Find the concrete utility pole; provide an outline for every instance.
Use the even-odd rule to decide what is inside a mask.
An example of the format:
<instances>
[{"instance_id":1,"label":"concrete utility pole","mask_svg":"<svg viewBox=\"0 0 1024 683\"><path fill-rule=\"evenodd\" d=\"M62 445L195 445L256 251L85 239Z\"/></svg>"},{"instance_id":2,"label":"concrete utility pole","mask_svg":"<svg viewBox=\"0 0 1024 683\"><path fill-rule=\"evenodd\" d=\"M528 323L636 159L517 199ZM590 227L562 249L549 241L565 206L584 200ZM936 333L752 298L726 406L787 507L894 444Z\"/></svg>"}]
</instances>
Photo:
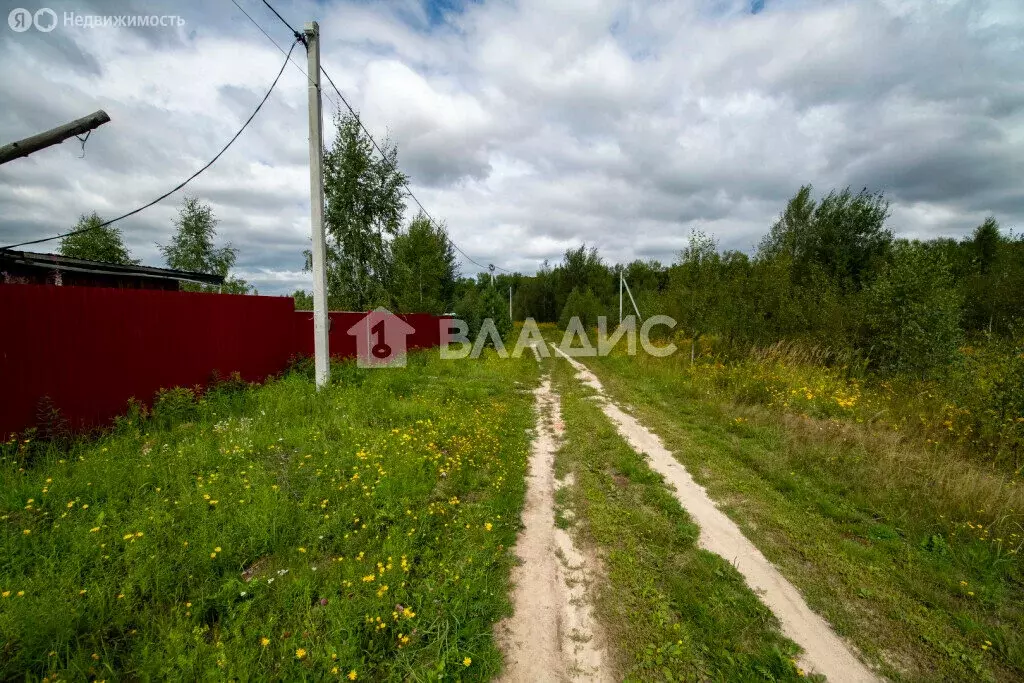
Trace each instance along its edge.
<instances>
[{"instance_id":1,"label":"concrete utility pole","mask_svg":"<svg viewBox=\"0 0 1024 683\"><path fill-rule=\"evenodd\" d=\"M623 272L620 268L619 289L619 324L621 327L623 315Z\"/></svg>"},{"instance_id":2,"label":"concrete utility pole","mask_svg":"<svg viewBox=\"0 0 1024 683\"><path fill-rule=\"evenodd\" d=\"M510 286L509 289L509 308L510 322L512 319L512 286Z\"/></svg>"},{"instance_id":3,"label":"concrete utility pole","mask_svg":"<svg viewBox=\"0 0 1024 683\"><path fill-rule=\"evenodd\" d=\"M318 389L327 384L330 376L329 355L329 333L326 282L326 239L323 219L324 203L322 158L323 148L320 79L320 54L319 27L317 22L305 23L304 31L307 50L309 136L311 202L314 343L315 382Z\"/></svg>"},{"instance_id":4,"label":"concrete utility pole","mask_svg":"<svg viewBox=\"0 0 1024 683\"><path fill-rule=\"evenodd\" d=\"M27 156L32 153L62 142L70 137L90 132L101 125L110 121L109 115L104 110L98 110L90 115L28 138L0 147L0 164Z\"/></svg>"}]
</instances>

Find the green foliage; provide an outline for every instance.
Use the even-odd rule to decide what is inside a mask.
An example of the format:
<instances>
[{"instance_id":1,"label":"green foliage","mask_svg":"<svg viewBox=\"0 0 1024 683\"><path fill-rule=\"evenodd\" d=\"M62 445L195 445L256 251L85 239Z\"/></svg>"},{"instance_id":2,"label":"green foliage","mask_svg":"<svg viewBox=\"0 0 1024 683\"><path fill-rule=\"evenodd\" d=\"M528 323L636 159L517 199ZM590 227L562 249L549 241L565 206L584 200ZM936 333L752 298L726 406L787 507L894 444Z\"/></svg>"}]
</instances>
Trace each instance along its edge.
<instances>
[{"instance_id":1,"label":"green foliage","mask_svg":"<svg viewBox=\"0 0 1024 683\"><path fill-rule=\"evenodd\" d=\"M171 389L162 389L157 393L152 410L152 416L160 425L166 428L175 423L191 421L197 414L197 399L194 391L184 387L176 387Z\"/></svg>"},{"instance_id":2,"label":"green foliage","mask_svg":"<svg viewBox=\"0 0 1024 683\"><path fill-rule=\"evenodd\" d=\"M468 327L468 333L470 340L475 339L479 333L482 320L482 312L481 305L482 293L474 287L466 290L460 298L455 302L454 311L455 317L464 321Z\"/></svg>"},{"instance_id":3,"label":"green foliage","mask_svg":"<svg viewBox=\"0 0 1024 683\"><path fill-rule=\"evenodd\" d=\"M127 265L138 264L139 260L133 260L123 241L120 229L113 225L101 227L103 220L94 212L89 215L82 215L73 230L85 230L82 232L66 236L60 242L60 254L66 257Z\"/></svg>"},{"instance_id":4,"label":"green foliage","mask_svg":"<svg viewBox=\"0 0 1024 683\"><path fill-rule=\"evenodd\" d=\"M390 287L395 312L415 312L441 314L449 311L453 300L459 265L453 248L442 225L435 229L428 218L421 213L410 224L406 230L395 236L390 245L393 266Z\"/></svg>"},{"instance_id":5,"label":"green foliage","mask_svg":"<svg viewBox=\"0 0 1024 683\"><path fill-rule=\"evenodd\" d=\"M919 243L900 243L896 249L891 262L867 293L866 322L877 363L886 370L924 375L947 366L954 358L961 335L960 331L961 297L954 287L949 268L939 255L926 249Z\"/></svg>"},{"instance_id":6,"label":"green foliage","mask_svg":"<svg viewBox=\"0 0 1024 683\"><path fill-rule=\"evenodd\" d=\"M722 262L714 239L698 231L693 231L690 236L688 245L680 254L676 266L670 273L669 291L672 304L670 310L680 324L697 340L705 332L720 328L720 321L715 319L720 315L717 299L721 296Z\"/></svg>"},{"instance_id":7,"label":"green foliage","mask_svg":"<svg viewBox=\"0 0 1024 683\"><path fill-rule=\"evenodd\" d=\"M312 293L304 290L298 289L293 294L295 310L308 311L313 311L313 300Z\"/></svg>"},{"instance_id":8,"label":"green foliage","mask_svg":"<svg viewBox=\"0 0 1024 683\"><path fill-rule=\"evenodd\" d=\"M575 288L571 291L562 310L558 323L562 329L566 329L570 323L573 317L577 317L587 330L597 326L599 316L605 315L606 311L598 297L588 288L584 287L583 289Z\"/></svg>"},{"instance_id":9,"label":"green foliage","mask_svg":"<svg viewBox=\"0 0 1024 683\"><path fill-rule=\"evenodd\" d=\"M225 293L245 294L251 292L251 287L243 280L228 275L236 260L238 251L229 244L218 248L215 244L217 221L209 204L202 203L198 198L186 196L174 224L176 231L169 245L158 245L168 267L174 269L192 272L219 275L226 278L223 289ZM220 291L222 287L183 283L183 289L190 291Z\"/></svg>"},{"instance_id":10,"label":"green foliage","mask_svg":"<svg viewBox=\"0 0 1024 683\"><path fill-rule=\"evenodd\" d=\"M885 258L894 236L884 225L889 215L889 204L880 193L872 193L864 189L855 195L847 188L838 192L833 190L817 204L810 197L811 186L803 186L790 201L782 215L761 243L760 254L768 258L782 258L789 262L793 284L806 284L817 270L844 288L859 289L866 284Z\"/></svg>"},{"instance_id":11,"label":"green foliage","mask_svg":"<svg viewBox=\"0 0 1024 683\"><path fill-rule=\"evenodd\" d=\"M385 140L382 146L384 158L375 155L371 142L354 115L338 113L335 118L336 136L331 146L324 154L325 227L327 235L327 270L328 304L330 309L362 311L376 307L392 305L388 285L392 276L391 256L388 239L398 235L405 206L404 202L406 177L398 169L396 147ZM312 267L311 252L306 251L306 270Z\"/></svg>"},{"instance_id":12,"label":"green foliage","mask_svg":"<svg viewBox=\"0 0 1024 683\"><path fill-rule=\"evenodd\" d=\"M508 302L495 287L485 288L479 300L479 313L481 320L492 319L496 329L503 342L509 341L513 327L512 321L509 315Z\"/></svg>"},{"instance_id":13,"label":"green foliage","mask_svg":"<svg viewBox=\"0 0 1024 683\"><path fill-rule=\"evenodd\" d=\"M965 298L965 321L968 328L1007 336L1024 320L1024 297L1019 294L1024 291L1024 237L1003 236L995 219L990 217L976 229L970 240L964 243L960 258Z\"/></svg>"},{"instance_id":14,"label":"green foliage","mask_svg":"<svg viewBox=\"0 0 1024 683\"><path fill-rule=\"evenodd\" d=\"M482 325L486 319L491 319L504 343L510 342L513 326L512 321L509 316L508 302L495 287L486 286L480 289L474 287L467 289L455 304L454 309L455 317L467 322L469 339L474 341L480 333Z\"/></svg>"},{"instance_id":15,"label":"green foliage","mask_svg":"<svg viewBox=\"0 0 1024 683\"><path fill-rule=\"evenodd\" d=\"M3 634L0 679L86 680L339 679L355 669L359 681L402 680L415 671L437 678L492 679L502 666L493 635L494 624L509 611L507 597L522 504L533 396L516 390L537 380L532 358L500 361L489 352L479 362L449 363L430 356L399 372L365 371L362 387L348 381L353 363L337 366L346 381L317 391L310 380L294 374L258 387L209 392L193 402L185 393L166 393L156 407L167 419L140 420L98 440L44 448L31 469L23 467L30 442L0 441L0 630Z\"/></svg>"}]
</instances>

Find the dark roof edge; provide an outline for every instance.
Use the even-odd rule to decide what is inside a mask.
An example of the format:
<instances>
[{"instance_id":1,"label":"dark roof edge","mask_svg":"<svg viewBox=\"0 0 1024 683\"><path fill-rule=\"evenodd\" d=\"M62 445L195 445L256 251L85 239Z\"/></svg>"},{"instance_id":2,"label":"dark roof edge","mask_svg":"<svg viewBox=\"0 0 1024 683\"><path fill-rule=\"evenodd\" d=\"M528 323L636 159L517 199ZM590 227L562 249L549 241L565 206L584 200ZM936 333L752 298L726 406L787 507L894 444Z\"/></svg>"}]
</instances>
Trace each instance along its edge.
<instances>
[{"instance_id":1,"label":"dark roof edge","mask_svg":"<svg viewBox=\"0 0 1024 683\"><path fill-rule=\"evenodd\" d=\"M158 279L169 279L221 286L225 280L224 276L203 273L137 265L125 265L65 257L60 255L6 250L0 250L0 259L12 260L20 263L70 271L115 275L130 275Z\"/></svg>"}]
</instances>

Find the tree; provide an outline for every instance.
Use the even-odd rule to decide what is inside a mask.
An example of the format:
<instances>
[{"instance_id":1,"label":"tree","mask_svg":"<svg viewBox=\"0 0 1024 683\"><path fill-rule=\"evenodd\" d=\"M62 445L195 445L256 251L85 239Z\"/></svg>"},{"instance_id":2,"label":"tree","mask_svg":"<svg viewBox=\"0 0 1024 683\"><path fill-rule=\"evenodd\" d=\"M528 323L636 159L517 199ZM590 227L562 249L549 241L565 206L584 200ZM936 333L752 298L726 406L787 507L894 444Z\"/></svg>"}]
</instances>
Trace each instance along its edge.
<instances>
[{"instance_id":1,"label":"tree","mask_svg":"<svg viewBox=\"0 0 1024 683\"><path fill-rule=\"evenodd\" d=\"M867 342L875 349L873 355L883 370L924 375L951 362L955 354L960 337L960 317L961 297L955 287L948 266L938 253L917 242L897 244L892 261L868 291L866 317L869 334Z\"/></svg>"},{"instance_id":2,"label":"tree","mask_svg":"<svg viewBox=\"0 0 1024 683\"><path fill-rule=\"evenodd\" d=\"M121 232L118 228L110 225L101 227L103 220L94 212L89 215L82 215L73 230L84 231L64 237L61 241L59 250L62 255L66 257L127 265L135 265L140 261L132 259L129 251L124 245Z\"/></svg>"},{"instance_id":3,"label":"tree","mask_svg":"<svg viewBox=\"0 0 1024 683\"><path fill-rule=\"evenodd\" d=\"M680 322L691 338L691 363L694 358L696 343L702 335L715 329L717 325L720 282L722 274L721 260L715 239L695 229L691 234L687 247L680 252L679 259L670 276L671 297L677 302L673 312L677 314Z\"/></svg>"},{"instance_id":4,"label":"tree","mask_svg":"<svg viewBox=\"0 0 1024 683\"><path fill-rule=\"evenodd\" d=\"M292 295L294 302L295 310L305 311L309 311L313 310L313 299L311 293L301 289L297 289Z\"/></svg>"},{"instance_id":5,"label":"tree","mask_svg":"<svg viewBox=\"0 0 1024 683\"><path fill-rule=\"evenodd\" d=\"M250 292L251 288L245 281L235 277L228 277L237 257L237 251L230 243L217 249L214 244L217 223L210 205L201 203L198 198L186 196L175 223L176 232L169 245L158 245L169 268L186 271L219 275L225 278L224 292L242 294ZM191 291L216 291L220 288L185 283L182 287Z\"/></svg>"},{"instance_id":6,"label":"tree","mask_svg":"<svg viewBox=\"0 0 1024 683\"><path fill-rule=\"evenodd\" d=\"M884 261L894 236L884 225L889 215L889 204L881 193L873 193L865 189L854 195L849 188L837 192L833 190L818 203L811 199L809 185L801 188L788 203L786 209L759 246L759 257L766 259L782 259L790 265L790 281L796 285L807 285L818 271L842 289L858 290L866 285Z\"/></svg>"},{"instance_id":7,"label":"tree","mask_svg":"<svg viewBox=\"0 0 1024 683\"><path fill-rule=\"evenodd\" d=\"M604 305L590 289L585 288L574 288L567 298L559 319L559 328L567 329L573 317L577 317L587 330L597 326L599 316L604 315Z\"/></svg>"},{"instance_id":8,"label":"tree","mask_svg":"<svg viewBox=\"0 0 1024 683\"><path fill-rule=\"evenodd\" d=\"M336 136L330 149L324 151L325 227L327 235L328 304L331 309L366 310L378 305L391 305L387 284L391 274L391 261L387 238L398 235L405 206L404 202L406 177L397 168L397 148L386 141L382 146L384 158L374 157L372 144L355 116L339 114L335 116ZM306 251L306 270L311 269L311 253Z\"/></svg>"},{"instance_id":9,"label":"tree","mask_svg":"<svg viewBox=\"0 0 1024 683\"><path fill-rule=\"evenodd\" d=\"M562 262L554 271L555 283L555 310L562 311L573 289L583 290L588 289L606 307L616 291L616 283L611 270L602 260L595 247L588 249L584 243L579 248L566 250Z\"/></svg>"},{"instance_id":10,"label":"tree","mask_svg":"<svg viewBox=\"0 0 1024 683\"><path fill-rule=\"evenodd\" d=\"M496 287L491 286L485 288L480 298L480 320L492 319L496 329L503 341L509 340L513 327L512 321L509 315L508 302L500 293Z\"/></svg>"},{"instance_id":11,"label":"tree","mask_svg":"<svg viewBox=\"0 0 1024 683\"><path fill-rule=\"evenodd\" d=\"M390 283L391 297L397 312L418 312L440 314L449 310L453 301L459 265L456 259L454 249L443 226L434 227L430 220L421 213L410 224L407 230L396 236L391 242L392 272Z\"/></svg>"}]
</instances>

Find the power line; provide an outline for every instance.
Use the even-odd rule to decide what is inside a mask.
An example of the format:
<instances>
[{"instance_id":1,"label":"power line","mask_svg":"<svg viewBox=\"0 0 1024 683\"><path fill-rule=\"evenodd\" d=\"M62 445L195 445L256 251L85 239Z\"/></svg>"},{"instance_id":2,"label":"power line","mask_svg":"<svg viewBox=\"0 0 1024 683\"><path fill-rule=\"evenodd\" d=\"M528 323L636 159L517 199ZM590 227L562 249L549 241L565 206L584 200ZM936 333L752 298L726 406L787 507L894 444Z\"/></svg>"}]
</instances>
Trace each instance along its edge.
<instances>
[{"instance_id":1,"label":"power line","mask_svg":"<svg viewBox=\"0 0 1024 683\"><path fill-rule=\"evenodd\" d=\"M156 204L182 188L207 169L228 149L247 127L261 109L273 91L286 67L296 43L293 42L284 62L269 89L259 104L242 126L228 142L210 161L184 181L166 193L146 204L116 218L107 221L98 225L71 231L53 236L24 242L3 247L0 250L4 250L46 242L105 227L123 219L138 213Z\"/></svg>"},{"instance_id":2,"label":"power line","mask_svg":"<svg viewBox=\"0 0 1024 683\"><path fill-rule=\"evenodd\" d=\"M288 54L272 36L235 0L231 0L232 2L267 39L283 54ZM305 77L308 82L316 87L319 91L320 88L299 64L293 59L289 58L289 62ZM340 109L340 106L335 98L328 93L323 93L336 108Z\"/></svg>"},{"instance_id":3,"label":"power line","mask_svg":"<svg viewBox=\"0 0 1024 683\"><path fill-rule=\"evenodd\" d=\"M387 156L366 127L357 113L338 88L322 65L321 71L346 107L382 158L391 167L392 171L397 171L397 167ZM449 243L469 261L481 268L488 269L488 267L478 262L471 257L454 242L445 230L441 228L425 208L421 201L414 194L407 180L403 180L403 184L409 195L436 230L445 236ZM495 268L511 274L509 270L491 263Z\"/></svg>"},{"instance_id":4,"label":"power line","mask_svg":"<svg viewBox=\"0 0 1024 683\"><path fill-rule=\"evenodd\" d=\"M297 41L305 44L305 36L292 27L277 11L267 0L263 0L264 4L270 9L285 26L289 28Z\"/></svg>"},{"instance_id":5,"label":"power line","mask_svg":"<svg viewBox=\"0 0 1024 683\"><path fill-rule=\"evenodd\" d=\"M398 170L395 164L389 160L361 120L359 116L330 77L325 68L321 65L320 70L350 113L355 119L361 129L366 135L374 147L394 172ZM402 183L409 195L436 230L443 234L450 244L469 261L481 268L488 269L488 267L481 264L472 258L454 242L444 229L443 231L413 192L407 180ZM299 35L295 30L277 11L267 0L263 0L264 4L272 11L283 24L297 36ZM496 268L510 274L511 271L491 263Z\"/></svg>"}]
</instances>

